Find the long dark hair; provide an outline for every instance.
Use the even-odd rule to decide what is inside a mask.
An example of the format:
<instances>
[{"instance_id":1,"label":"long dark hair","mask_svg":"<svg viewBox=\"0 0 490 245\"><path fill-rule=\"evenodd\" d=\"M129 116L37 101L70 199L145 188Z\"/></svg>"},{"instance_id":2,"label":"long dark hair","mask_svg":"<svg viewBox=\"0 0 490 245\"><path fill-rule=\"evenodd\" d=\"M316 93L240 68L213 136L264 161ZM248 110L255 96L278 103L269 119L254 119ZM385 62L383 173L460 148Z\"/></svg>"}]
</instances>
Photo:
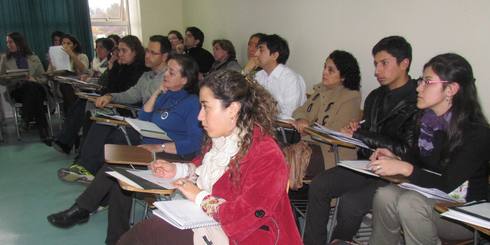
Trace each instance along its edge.
<instances>
[{"instance_id":1,"label":"long dark hair","mask_svg":"<svg viewBox=\"0 0 490 245\"><path fill-rule=\"evenodd\" d=\"M230 162L230 168L232 175L232 183L237 184L240 178L239 167L239 162L247 153L252 142L253 136L253 131L255 127L259 127L263 135L268 135L273 136L274 132L273 121L278 112L275 101L269 92L267 92L264 88L254 81L246 79L243 75L235 71L227 70L218 70L208 75L200 84L200 88L205 87L209 88L213 93L215 98L221 101L221 105L225 108L229 107L232 102L238 102L241 106L237 119L237 123L238 133L241 137L240 148L236 156ZM205 146L210 145L210 140L207 136Z\"/></svg>"},{"instance_id":2,"label":"long dark hair","mask_svg":"<svg viewBox=\"0 0 490 245\"><path fill-rule=\"evenodd\" d=\"M199 67L195 60L187 55L179 54L173 54L169 56L168 61L173 60L174 60L181 66L181 70L180 72L181 76L187 78L187 82L183 88L185 90L189 93L192 94L198 94L199 89L198 86L198 77Z\"/></svg>"},{"instance_id":3,"label":"long dark hair","mask_svg":"<svg viewBox=\"0 0 490 245\"><path fill-rule=\"evenodd\" d=\"M26 41L24 37L18 32L12 32L6 35L12 39L15 44L17 48L17 52L21 54L21 55L25 57L33 54ZM12 54L11 52L7 50L7 58L11 58Z\"/></svg>"},{"instance_id":4,"label":"long dark hair","mask_svg":"<svg viewBox=\"0 0 490 245\"><path fill-rule=\"evenodd\" d=\"M135 36L131 35L127 35L122 38L119 42L120 43L124 43L136 54L135 57L134 64L143 65L144 65L145 60L145 51L140 40Z\"/></svg>"},{"instance_id":5,"label":"long dark hair","mask_svg":"<svg viewBox=\"0 0 490 245\"><path fill-rule=\"evenodd\" d=\"M78 54L81 54L82 52L82 48L80 42L73 36L69 34L65 34L61 39L61 44L62 42L62 40L66 38L67 39L68 39L73 43L74 47L73 51Z\"/></svg>"},{"instance_id":6,"label":"long dark hair","mask_svg":"<svg viewBox=\"0 0 490 245\"><path fill-rule=\"evenodd\" d=\"M441 80L459 84L459 90L452 98L452 102L451 111L452 115L448 127L447 134L449 143L444 151L445 158L442 163L447 165L449 154L462 145L463 131L463 126L468 123L481 125L488 127L488 122L483 113L479 101L472 68L468 61L463 57L457 54L451 53L446 53L434 57L424 65L424 70L429 67L438 75ZM443 84L444 88L449 84Z\"/></svg>"}]
</instances>

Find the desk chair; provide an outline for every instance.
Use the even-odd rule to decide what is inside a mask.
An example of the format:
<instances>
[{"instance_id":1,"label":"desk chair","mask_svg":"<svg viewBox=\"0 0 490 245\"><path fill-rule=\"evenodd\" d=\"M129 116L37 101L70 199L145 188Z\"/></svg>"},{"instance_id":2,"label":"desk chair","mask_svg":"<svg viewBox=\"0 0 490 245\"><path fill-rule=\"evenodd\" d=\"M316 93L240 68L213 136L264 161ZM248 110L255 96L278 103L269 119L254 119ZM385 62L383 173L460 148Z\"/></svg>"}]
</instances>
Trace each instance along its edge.
<instances>
[{"instance_id":1,"label":"desk chair","mask_svg":"<svg viewBox=\"0 0 490 245\"><path fill-rule=\"evenodd\" d=\"M170 200L175 192L175 189L170 190L168 189L164 190L152 189L142 189L134 187L122 181L118 180L120 187L124 190L129 191L134 193L132 201L131 215L130 220L130 225L133 226L135 221L136 208L137 200L136 198L137 194L143 194L142 196L143 202L142 207L143 205L144 211L142 217L145 220L148 216L148 212L153 206L153 202L159 200Z\"/></svg>"},{"instance_id":2,"label":"desk chair","mask_svg":"<svg viewBox=\"0 0 490 245\"><path fill-rule=\"evenodd\" d=\"M147 166L155 159L155 155L142 148L136 146L122 145L106 144L104 147L104 157L106 162L112 164L119 164L135 166ZM151 196L157 196L163 200L170 200L175 191L176 190L147 190L133 187L120 181L119 183L122 189L136 193L142 194L151 194ZM133 196L133 200L130 221L130 225L134 224L137 200L137 196ZM147 200L142 205L144 208L143 218L147 217L150 206ZM167 160L171 162L187 162L184 160L165 158ZM152 198L151 204L156 199L157 198Z\"/></svg>"}]
</instances>

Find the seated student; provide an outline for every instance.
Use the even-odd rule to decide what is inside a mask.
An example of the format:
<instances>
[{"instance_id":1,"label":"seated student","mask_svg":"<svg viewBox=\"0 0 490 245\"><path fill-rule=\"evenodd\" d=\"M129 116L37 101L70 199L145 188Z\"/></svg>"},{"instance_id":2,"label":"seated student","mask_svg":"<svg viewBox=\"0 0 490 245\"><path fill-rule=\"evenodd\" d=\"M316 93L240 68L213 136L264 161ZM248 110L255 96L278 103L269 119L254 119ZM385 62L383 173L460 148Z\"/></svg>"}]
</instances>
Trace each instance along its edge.
<instances>
[{"instance_id":1,"label":"seated student","mask_svg":"<svg viewBox=\"0 0 490 245\"><path fill-rule=\"evenodd\" d=\"M206 153L189 164L171 163L161 160L153 161L151 168L156 176L166 178L181 178L173 182L183 194L221 224L214 229L232 244L302 244L294 221L286 190L288 175L288 169L282 153L273 136L273 120L277 111L271 95L260 86L247 80L237 72L223 70L212 73L201 83L200 98L202 107L198 117L207 133ZM179 230L156 216L136 225L122 237L118 244L193 244L193 234L192 230Z\"/></svg>"},{"instance_id":2,"label":"seated student","mask_svg":"<svg viewBox=\"0 0 490 245\"><path fill-rule=\"evenodd\" d=\"M417 111L416 104L416 81L410 79L408 72L411 63L412 53L411 45L401 36L390 36L382 39L373 47L372 51L375 67L375 75L381 86L368 94L365 103L363 117L364 123L350 123L348 127L344 127L341 131L362 141L371 148L386 147L401 155L406 155L410 146L414 141L415 115ZM355 172L342 167L334 167L323 172L316 176L309 186L308 199L308 209L305 226L304 243L308 245L313 244L320 244L324 245L327 241L327 226L329 218L331 199L341 197L341 201L337 209L337 224L334 229L332 238L340 240L351 240L358 230L364 216L370 210L374 193L379 186L386 185L385 181ZM368 159L372 151L365 149L358 149L358 159Z\"/></svg>"},{"instance_id":3,"label":"seated student","mask_svg":"<svg viewBox=\"0 0 490 245\"><path fill-rule=\"evenodd\" d=\"M81 45L77 39L73 36L69 34L65 34L62 38L62 43L63 49L68 55L70 60L70 64L71 70L80 76L87 73L89 68L89 60L86 54L82 53L82 49ZM59 90L61 94L63 101L63 111L68 115L69 110L74 103L78 99L71 85L67 84L59 84ZM59 69L55 67L50 61L47 71L54 71Z\"/></svg>"},{"instance_id":4,"label":"seated student","mask_svg":"<svg viewBox=\"0 0 490 245\"><path fill-rule=\"evenodd\" d=\"M111 54L110 54L114 47L114 43L111 39L105 38L100 38L95 41L96 47L95 49L96 55L92 61L91 76L94 77L100 77L106 70L108 65L108 61L111 57Z\"/></svg>"},{"instance_id":5,"label":"seated student","mask_svg":"<svg viewBox=\"0 0 490 245\"><path fill-rule=\"evenodd\" d=\"M241 70L241 65L237 62L236 57L236 53L235 49L233 45L229 40L223 39L217 39L212 42L213 46L213 54L215 61L211 67L210 72L222 69L238 71L239 73Z\"/></svg>"},{"instance_id":6,"label":"seated student","mask_svg":"<svg viewBox=\"0 0 490 245\"><path fill-rule=\"evenodd\" d=\"M136 83L149 68L145 66L145 52L138 38L134 36L129 35L120 40L119 48L118 62L107 72L108 86L100 91L101 94L112 92L116 93L126 91ZM99 127L108 128L112 130L97 130L98 127L88 127L91 121L89 121L85 130L88 130L81 148L80 156L76 158L74 163L69 169L63 168L58 171L59 177L66 181L89 181L94 178L87 170L96 172L103 160L103 155L100 157L100 149L103 148L104 140L111 135L111 131L118 131L113 127L100 125ZM85 105L86 101L80 99L71 110L67 121L55 142L55 146L61 149L62 152L69 153L76 138L78 131L83 123L80 118L85 112ZM94 169L86 167L81 167L92 165L98 166ZM161 62L157 64L153 64L157 70ZM120 113L130 114L124 111L120 111Z\"/></svg>"},{"instance_id":7,"label":"seated student","mask_svg":"<svg viewBox=\"0 0 490 245\"><path fill-rule=\"evenodd\" d=\"M292 118L292 114L295 109L304 104L306 100L306 87L303 78L285 65L289 56L289 48L286 40L275 34L271 35L268 35L260 39L257 52L256 53L258 59L259 65L263 70L256 73L255 78L265 89L269 91L278 103L279 114L277 118L288 119Z\"/></svg>"},{"instance_id":8,"label":"seated student","mask_svg":"<svg viewBox=\"0 0 490 245\"><path fill-rule=\"evenodd\" d=\"M61 45L61 38L66 34L60 31L56 30L51 33L51 46L57 46ZM48 64L50 63L50 60L49 53L47 52L45 57Z\"/></svg>"},{"instance_id":9,"label":"seated student","mask_svg":"<svg viewBox=\"0 0 490 245\"><path fill-rule=\"evenodd\" d=\"M179 54L183 54L185 50L184 41L182 34L176 30L172 30L168 32L168 38L172 46L172 52L175 53Z\"/></svg>"},{"instance_id":10,"label":"seated student","mask_svg":"<svg viewBox=\"0 0 490 245\"><path fill-rule=\"evenodd\" d=\"M0 74L5 74L8 70L21 69L29 69L28 74L25 79L14 81L0 80L0 83L7 86L6 98L10 98L17 102L22 103L21 113L22 117L26 123L33 121L37 123L40 138L45 144L51 145L48 132L48 123L44 113L44 102L47 96L46 80L40 76L45 72L42 64L38 56L32 52L23 36L17 32L7 33L7 49L6 54L0 56Z\"/></svg>"},{"instance_id":11,"label":"seated student","mask_svg":"<svg viewBox=\"0 0 490 245\"><path fill-rule=\"evenodd\" d=\"M361 78L358 63L354 56L345 51L335 50L326 59L322 75L322 83L318 84L314 86L312 96L300 107L295 110L293 114L294 119L293 123L298 132L303 133L304 129L316 122L328 128L338 131L347 124L352 121L359 121L361 114L360 106L361 100L361 95L359 91ZM326 168L330 168L335 166L335 161L334 154L330 146L325 144L321 144L321 152L315 152L316 147L312 147L314 151L313 155L318 155L319 159L323 159L323 163L320 168L314 169L320 164L310 164L309 170L314 174L321 172ZM357 159L356 153L354 149L340 147L339 152L341 159L345 160L350 159ZM313 160L317 156L311 156Z\"/></svg>"},{"instance_id":12,"label":"seated student","mask_svg":"<svg viewBox=\"0 0 490 245\"><path fill-rule=\"evenodd\" d=\"M423 77L419 81L417 89L418 94L417 107L422 110L418 122L418 143L414 144L413 154L407 159L402 159L387 149L377 149L371 157L370 170L382 176L400 175L408 177L410 183L426 188L435 188L468 201L487 199L490 152L487 150L490 143L490 128L479 103L471 65L462 57L456 54L446 53L434 57L424 65ZM373 222L374 230L369 244L398 244L401 237L400 232L402 228L405 244L441 244L440 238L451 240L470 239L473 231L463 225L442 218L433 207L438 201L424 196L414 191L403 189L393 184L378 189L374 197L373 210Z\"/></svg>"},{"instance_id":13,"label":"seated student","mask_svg":"<svg viewBox=\"0 0 490 245\"><path fill-rule=\"evenodd\" d=\"M195 156L200 150L203 134L202 129L197 118L200 110L199 99L196 94L198 89L197 80L198 67L193 59L183 55L176 55L169 58L168 69L159 89L155 91L143 107L143 111L139 115L140 119L154 122L168 134L174 141L165 143L161 140L144 138L142 147L155 152L162 152L170 154L186 155L182 159L188 159ZM62 212L50 215L47 218L50 223L58 227L67 228L79 223L85 222L89 219L90 213L96 210L106 199L109 203L108 226L106 244L114 244L124 232L129 229L129 215L131 207L131 193L123 191L116 180L104 173L110 169L107 164L97 174L95 179L77 199L73 206Z\"/></svg>"},{"instance_id":14,"label":"seated student","mask_svg":"<svg viewBox=\"0 0 490 245\"><path fill-rule=\"evenodd\" d=\"M202 48L204 41L204 34L199 28L192 26L194 27L188 27L185 32L185 37L184 42L186 50L185 53L195 59L199 66L200 78L199 80L202 80L202 77L208 73L211 67L215 60L214 59L210 52L203 48Z\"/></svg>"},{"instance_id":15,"label":"seated student","mask_svg":"<svg viewBox=\"0 0 490 245\"><path fill-rule=\"evenodd\" d=\"M256 77L255 76L255 73L261 70L258 63L258 59L256 55L256 54L258 47L257 47L260 40L262 38L266 36L266 34L262 33L255 33L250 36L248 41L247 50L247 55L248 59L247 64L243 67L242 72L243 75L246 75L252 78Z\"/></svg>"}]
</instances>

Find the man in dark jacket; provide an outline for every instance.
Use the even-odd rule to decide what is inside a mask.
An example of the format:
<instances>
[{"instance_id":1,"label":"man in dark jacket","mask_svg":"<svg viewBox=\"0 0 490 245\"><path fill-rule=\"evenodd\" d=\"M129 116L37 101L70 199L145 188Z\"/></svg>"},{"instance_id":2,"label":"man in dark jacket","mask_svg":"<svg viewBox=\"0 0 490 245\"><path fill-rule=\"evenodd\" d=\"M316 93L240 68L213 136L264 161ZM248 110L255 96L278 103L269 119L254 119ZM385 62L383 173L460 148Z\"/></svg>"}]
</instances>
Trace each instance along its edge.
<instances>
[{"instance_id":1,"label":"man in dark jacket","mask_svg":"<svg viewBox=\"0 0 490 245\"><path fill-rule=\"evenodd\" d=\"M364 142L372 149L383 147L389 149L399 156L407 155L409 147L416 141L414 134L417 106L416 80L411 80L408 74L412 57L410 44L401 36L391 36L382 39L373 47L372 54L374 58L375 75L381 86L370 93L366 99L364 106L363 123L355 122L345 127L343 131ZM315 176L309 188L309 203L304 238L304 243L308 245L313 244L325 244L327 240L327 226L330 210L330 202L332 198L343 197L338 208L337 223L331 238L342 240L351 240L356 233L365 214L371 209L373 195L377 188L388 183L378 178L363 175L341 167L335 167ZM368 159L372 151L361 148L358 152L359 159Z\"/></svg>"}]
</instances>

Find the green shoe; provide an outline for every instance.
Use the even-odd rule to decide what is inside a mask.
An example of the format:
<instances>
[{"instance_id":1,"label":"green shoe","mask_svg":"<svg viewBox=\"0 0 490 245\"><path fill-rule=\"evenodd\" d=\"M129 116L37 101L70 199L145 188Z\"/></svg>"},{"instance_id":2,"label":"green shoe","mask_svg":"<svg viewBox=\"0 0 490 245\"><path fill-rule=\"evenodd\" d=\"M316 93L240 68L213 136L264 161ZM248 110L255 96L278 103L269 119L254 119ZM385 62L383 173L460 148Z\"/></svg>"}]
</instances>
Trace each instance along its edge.
<instances>
[{"instance_id":1,"label":"green shoe","mask_svg":"<svg viewBox=\"0 0 490 245\"><path fill-rule=\"evenodd\" d=\"M77 164L73 164L68 168L62 168L58 170L58 175L61 180L68 182L76 182L84 184L90 184L93 180L95 177L87 170L82 166Z\"/></svg>"}]
</instances>

